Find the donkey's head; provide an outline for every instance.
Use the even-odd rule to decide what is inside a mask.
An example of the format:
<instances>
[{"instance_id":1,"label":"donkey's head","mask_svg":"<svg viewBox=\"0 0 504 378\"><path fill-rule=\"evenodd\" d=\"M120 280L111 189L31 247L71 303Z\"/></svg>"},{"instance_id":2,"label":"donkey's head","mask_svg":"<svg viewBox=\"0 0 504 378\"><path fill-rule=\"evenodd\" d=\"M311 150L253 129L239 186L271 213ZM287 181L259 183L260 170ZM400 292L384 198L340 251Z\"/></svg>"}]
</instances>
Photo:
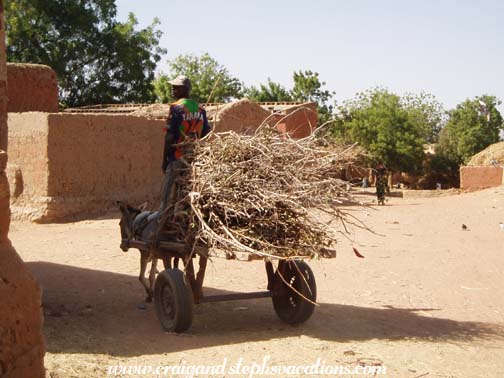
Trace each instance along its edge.
<instances>
[{"instance_id":1,"label":"donkey's head","mask_svg":"<svg viewBox=\"0 0 504 378\"><path fill-rule=\"evenodd\" d=\"M119 224L121 232L121 239L133 239L133 222L136 216L142 211L133 207L128 204L124 203L120 201L116 201L121 211L122 215Z\"/></svg>"}]
</instances>

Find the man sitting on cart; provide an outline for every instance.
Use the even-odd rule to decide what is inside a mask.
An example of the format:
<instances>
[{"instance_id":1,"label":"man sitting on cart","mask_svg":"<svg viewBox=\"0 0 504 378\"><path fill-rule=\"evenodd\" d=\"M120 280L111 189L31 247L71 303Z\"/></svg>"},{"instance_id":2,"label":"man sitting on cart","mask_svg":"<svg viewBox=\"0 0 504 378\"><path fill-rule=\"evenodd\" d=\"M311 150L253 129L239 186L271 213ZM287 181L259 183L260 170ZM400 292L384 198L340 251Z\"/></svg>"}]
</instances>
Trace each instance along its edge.
<instances>
[{"instance_id":1,"label":"man sitting on cart","mask_svg":"<svg viewBox=\"0 0 504 378\"><path fill-rule=\"evenodd\" d=\"M184 155L184 146L180 145L195 139L202 138L210 132L210 127L207 118L205 109L198 104L195 100L189 98L191 89L191 84L190 79L185 76L180 76L169 82L172 86L172 92L175 102L171 104L167 120L164 148L162 168L165 175L163 184L160 211L164 210L168 204L174 180L174 173L177 163Z\"/></svg>"}]
</instances>

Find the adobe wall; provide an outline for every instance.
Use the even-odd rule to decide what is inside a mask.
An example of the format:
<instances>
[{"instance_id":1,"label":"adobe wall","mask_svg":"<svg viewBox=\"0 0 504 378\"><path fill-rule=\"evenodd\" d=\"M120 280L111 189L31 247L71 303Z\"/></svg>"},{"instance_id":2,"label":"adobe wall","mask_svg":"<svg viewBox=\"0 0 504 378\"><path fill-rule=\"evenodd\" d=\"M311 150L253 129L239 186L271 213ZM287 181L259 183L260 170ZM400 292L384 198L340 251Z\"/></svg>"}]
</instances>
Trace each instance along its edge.
<instances>
[{"instance_id":1,"label":"adobe wall","mask_svg":"<svg viewBox=\"0 0 504 378\"><path fill-rule=\"evenodd\" d=\"M121 115L56 113L21 113L9 115L9 141L12 152L10 170L10 175L15 176L15 169L20 170L24 189L21 195L13 200L13 213L15 217L35 221L44 222L61 219L74 215L94 214L115 207L115 201L121 200L136 204L146 201L157 203L162 180L161 164L164 139L164 121Z\"/></svg>"},{"instance_id":2,"label":"adobe wall","mask_svg":"<svg viewBox=\"0 0 504 378\"><path fill-rule=\"evenodd\" d=\"M7 63L8 101L8 112L26 112L31 111L58 112L59 105L58 101L58 88L57 77L54 71L48 66L36 64Z\"/></svg>"},{"instance_id":3,"label":"adobe wall","mask_svg":"<svg viewBox=\"0 0 504 378\"><path fill-rule=\"evenodd\" d=\"M133 202L142 202L159 194L162 176L161 168L164 139L163 127L165 122L121 115L67 114L48 114L49 127L47 153L49 165L49 173L47 195L55 200L55 204L66 202L70 197L76 206L78 202L88 203L92 199L98 201L114 201L124 199Z\"/></svg>"},{"instance_id":4,"label":"adobe wall","mask_svg":"<svg viewBox=\"0 0 504 378\"><path fill-rule=\"evenodd\" d=\"M11 197L11 207L16 219L36 219L42 216L47 198L48 176L47 141L48 132L47 113L33 112L26 113L9 113L8 119L9 129L9 162L7 171L9 178Z\"/></svg>"},{"instance_id":5,"label":"adobe wall","mask_svg":"<svg viewBox=\"0 0 504 378\"><path fill-rule=\"evenodd\" d=\"M215 132L220 132L233 131L238 133L247 134L253 133L271 113L252 100L246 99L243 99L224 105L218 112L214 121L214 128Z\"/></svg>"},{"instance_id":6,"label":"adobe wall","mask_svg":"<svg viewBox=\"0 0 504 378\"><path fill-rule=\"evenodd\" d=\"M276 125L280 132L288 133L295 138L303 138L309 136L313 130L317 127L318 116L317 115L317 107L315 103L294 104L292 103L258 103L249 99L246 98L226 104L211 103L206 106L207 116L212 121L215 132L223 132L232 131L244 134L253 133L267 118L270 125ZM166 118L169 111L169 104L154 104L142 107L129 115L160 119ZM279 112L274 115L273 112Z\"/></svg>"},{"instance_id":7,"label":"adobe wall","mask_svg":"<svg viewBox=\"0 0 504 378\"><path fill-rule=\"evenodd\" d=\"M390 181L389 185L394 185L394 186L399 183L409 188L415 188L420 178L420 176L410 174L403 172L393 172L393 173L390 177Z\"/></svg>"},{"instance_id":8,"label":"adobe wall","mask_svg":"<svg viewBox=\"0 0 504 378\"><path fill-rule=\"evenodd\" d=\"M8 133L7 122L7 82L6 59L5 32L5 27L3 13L3 2L0 0L0 240L6 239L7 237L10 221L9 198L9 188L6 174L5 174L7 162L7 137Z\"/></svg>"},{"instance_id":9,"label":"adobe wall","mask_svg":"<svg viewBox=\"0 0 504 378\"><path fill-rule=\"evenodd\" d=\"M504 185L504 170L502 167L492 166L487 166L473 167L460 167L460 189L471 190L494 187Z\"/></svg>"},{"instance_id":10,"label":"adobe wall","mask_svg":"<svg viewBox=\"0 0 504 378\"><path fill-rule=\"evenodd\" d=\"M96 113L58 113L26 112L22 113L9 113L9 129L10 159L8 171L12 196L11 207L15 219L48 222L77 216L90 216L115 207L116 200L139 204L148 200L153 208L158 204L162 179L161 162L164 139L164 129L165 121L138 116ZM215 131L253 132L271 113L256 103L245 99L225 106L216 116ZM302 109L287 117L285 125L298 137L310 135L310 116L312 125L316 125L315 105L311 104L315 111ZM305 128L301 134L301 126Z\"/></svg>"},{"instance_id":11,"label":"adobe wall","mask_svg":"<svg viewBox=\"0 0 504 378\"><path fill-rule=\"evenodd\" d=\"M43 361L45 346L42 334L41 292L37 283L9 241L8 236L10 221L9 198L9 186L6 175L7 155L4 151L7 146L7 83L3 7L3 2L0 0L0 150L0 204L0 296L1 300L0 311L0 377L11 378L41 378L45 376Z\"/></svg>"},{"instance_id":12,"label":"adobe wall","mask_svg":"<svg viewBox=\"0 0 504 378\"><path fill-rule=\"evenodd\" d=\"M0 241L0 296L2 303L0 307L0 376L8 378L43 378L45 374L43 362L43 358L45 351L45 345L42 334L42 322L41 291L33 276L27 269L7 238L3 237Z\"/></svg>"},{"instance_id":13,"label":"adobe wall","mask_svg":"<svg viewBox=\"0 0 504 378\"><path fill-rule=\"evenodd\" d=\"M5 28L3 16L3 3L4 2L0 1L0 150L7 151L7 137L8 133L7 128L7 104L8 100L7 93L7 79L6 56L5 33Z\"/></svg>"},{"instance_id":14,"label":"adobe wall","mask_svg":"<svg viewBox=\"0 0 504 378\"><path fill-rule=\"evenodd\" d=\"M243 99L232 103L224 105L217 113L217 120L214 124L216 132L234 131L240 133L250 133L255 131L259 125L261 125L265 119L268 119L268 123L272 125L276 124L279 131L283 133L287 133L294 138L303 138L309 136L317 126L317 111L316 104L312 103L302 104L298 106L293 105L288 107L284 110L285 114L279 114L272 116L271 110L268 110L259 104L249 99Z\"/></svg>"},{"instance_id":15,"label":"adobe wall","mask_svg":"<svg viewBox=\"0 0 504 378\"><path fill-rule=\"evenodd\" d=\"M288 117L284 119L285 128L285 132L294 138L303 138L308 137L317 126L318 117L317 116L317 109L314 103L300 105L299 107L292 107L285 111Z\"/></svg>"}]
</instances>

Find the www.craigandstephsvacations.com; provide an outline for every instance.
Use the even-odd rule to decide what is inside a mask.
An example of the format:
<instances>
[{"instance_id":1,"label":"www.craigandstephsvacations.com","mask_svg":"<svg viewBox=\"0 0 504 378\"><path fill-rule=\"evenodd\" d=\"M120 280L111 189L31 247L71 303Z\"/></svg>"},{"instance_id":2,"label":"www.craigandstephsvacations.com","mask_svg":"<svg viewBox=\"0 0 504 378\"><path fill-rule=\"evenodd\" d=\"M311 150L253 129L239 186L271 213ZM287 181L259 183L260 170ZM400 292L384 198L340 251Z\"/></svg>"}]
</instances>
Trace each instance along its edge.
<instances>
[{"instance_id":1,"label":"www.craigandstephsvacations.com","mask_svg":"<svg viewBox=\"0 0 504 378\"><path fill-rule=\"evenodd\" d=\"M107 369L107 377L150 378L188 378L203 377L207 378L229 376L253 378L254 377L308 377L312 376L321 377L375 377L380 375L386 376L387 367L380 364L376 365L338 365L330 364L320 358L310 364L288 365L271 363L271 357L267 355L260 362L248 361L242 356L235 361L230 361L225 357L221 363L213 365L209 364L195 365L184 363L169 365L110 365Z\"/></svg>"}]
</instances>

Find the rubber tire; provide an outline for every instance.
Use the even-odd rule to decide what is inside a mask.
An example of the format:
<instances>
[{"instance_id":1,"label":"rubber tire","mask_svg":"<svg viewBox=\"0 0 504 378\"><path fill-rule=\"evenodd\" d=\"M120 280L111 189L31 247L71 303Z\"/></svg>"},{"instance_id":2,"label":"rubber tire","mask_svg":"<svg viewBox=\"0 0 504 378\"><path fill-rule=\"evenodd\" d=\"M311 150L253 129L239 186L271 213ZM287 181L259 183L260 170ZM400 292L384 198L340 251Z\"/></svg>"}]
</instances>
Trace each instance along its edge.
<instances>
[{"instance_id":1,"label":"rubber tire","mask_svg":"<svg viewBox=\"0 0 504 378\"><path fill-rule=\"evenodd\" d=\"M194 305L192 291L185 277L183 272L177 269L168 269L161 272L158 276L155 282L154 294L156 313L164 331L182 333L190 328L192 324L193 312Z\"/></svg>"},{"instance_id":2,"label":"rubber tire","mask_svg":"<svg viewBox=\"0 0 504 378\"><path fill-rule=\"evenodd\" d=\"M281 290L274 290L272 298L274 308L279 318L289 324L298 324L307 321L312 315L315 307L314 303L309 302L293 290L282 280L277 272L277 279L280 280ZM317 298L315 277L309 265L303 261L287 261L285 265L284 271L282 275L286 282L290 282L295 289L305 297L316 303ZM303 280L301 273L305 277Z\"/></svg>"}]
</instances>

